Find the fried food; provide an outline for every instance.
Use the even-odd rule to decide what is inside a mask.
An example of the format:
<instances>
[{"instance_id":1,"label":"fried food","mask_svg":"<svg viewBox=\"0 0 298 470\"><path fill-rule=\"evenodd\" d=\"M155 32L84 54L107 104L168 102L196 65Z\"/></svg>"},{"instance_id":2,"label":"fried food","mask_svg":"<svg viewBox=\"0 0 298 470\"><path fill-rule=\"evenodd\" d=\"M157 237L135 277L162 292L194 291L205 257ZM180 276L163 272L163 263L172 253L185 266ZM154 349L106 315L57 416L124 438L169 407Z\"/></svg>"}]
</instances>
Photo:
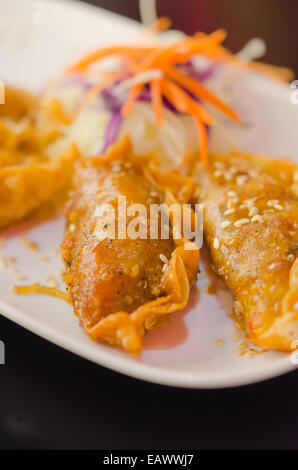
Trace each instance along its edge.
<instances>
[{"instance_id":1,"label":"fried food","mask_svg":"<svg viewBox=\"0 0 298 470\"><path fill-rule=\"evenodd\" d=\"M105 156L82 159L74 174L74 192L71 200L67 207L67 230L62 247L62 254L67 272L65 279L74 308L82 326L92 339L103 340L119 345L129 352L136 354L140 352L142 347L142 336L146 331L163 325L167 320L170 313L185 306L188 300L190 287L196 277L198 265L199 251L194 243L187 242L191 249L186 249L186 241L182 239L174 240L171 234L169 239L161 239L160 235L155 239L145 238L132 239L128 237L122 239L119 227L115 237L108 236L102 240L102 230L108 230L113 224L113 214L99 221L96 215L99 205L108 203L115 209L116 221L122 216L118 211L118 196L126 197L127 205L141 204L148 209L151 203L159 204L176 195L169 192L167 188L161 186L162 178L156 180L156 171L150 171L150 160L133 157L129 140L125 139ZM188 179L170 175L171 189L177 191L180 178L180 197L183 186L189 186ZM121 228L126 230L132 221L132 217L128 215ZM149 217L140 221L149 231L150 227Z\"/></svg>"},{"instance_id":2,"label":"fried food","mask_svg":"<svg viewBox=\"0 0 298 470\"><path fill-rule=\"evenodd\" d=\"M258 344L267 348L290 350L292 342L298 339L298 230L298 165L285 160L276 161L264 156L234 154L229 156L213 156L207 170L198 165L195 171L200 187L200 201L204 203L204 233L210 249L215 267L235 295L235 312L242 315L250 338Z\"/></svg>"},{"instance_id":3,"label":"fried food","mask_svg":"<svg viewBox=\"0 0 298 470\"><path fill-rule=\"evenodd\" d=\"M57 117L53 114L53 106L49 109L44 109L40 106L37 98L22 90L7 88L5 95L5 104L0 106L0 228L10 225L22 219L54 197L57 192L67 185L70 180L74 161L79 157L76 148L73 144L62 154L53 158L47 155L46 148L61 134L58 123L61 116L56 111Z\"/></svg>"}]
</instances>

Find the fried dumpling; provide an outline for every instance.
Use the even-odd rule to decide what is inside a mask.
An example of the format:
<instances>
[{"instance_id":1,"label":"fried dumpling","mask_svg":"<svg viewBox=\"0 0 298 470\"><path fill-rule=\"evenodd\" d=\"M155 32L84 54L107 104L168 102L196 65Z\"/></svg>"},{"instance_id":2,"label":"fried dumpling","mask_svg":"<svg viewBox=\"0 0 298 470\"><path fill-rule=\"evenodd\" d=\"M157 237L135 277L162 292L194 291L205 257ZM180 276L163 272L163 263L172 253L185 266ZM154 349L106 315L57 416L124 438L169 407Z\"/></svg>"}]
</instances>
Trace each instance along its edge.
<instances>
[{"instance_id":1,"label":"fried dumpling","mask_svg":"<svg viewBox=\"0 0 298 470\"><path fill-rule=\"evenodd\" d=\"M75 146L71 145L59 155L51 158L47 153L47 146L53 142L60 133L56 117L58 113L53 107L49 110L43 109L37 98L22 90L6 87L5 104L0 106L0 228L8 226L19 221L44 204L52 200L57 193L68 184L71 179L73 164L78 157L78 152Z\"/></svg>"},{"instance_id":2,"label":"fried dumpling","mask_svg":"<svg viewBox=\"0 0 298 470\"><path fill-rule=\"evenodd\" d=\"M262 155L244 155L236 153L228 156L213 156L207 169L198 164L195 173L200 186L200 200L204 205L204 233L212 255L214 266L234 295L236 313L242 314L250 338L258 344L266 348L274 348L282 350L290 350L293 342L298 339L298 258L298 166L287 160L276 161Z\"/></svg>"},{"instance_id":3,"label":"fried dumpling","mask_svg":"<svg viewBox=\"0 0 298 470\"><path fill-rule=\"evenodd\" d=\"M162 239L159 235L156 239L146 238L132 239L128 237L122 238L118 229L115 236L102 237L102 230L108 230L113 222L108 213L103 220L97 218L97 208L102 204L108 203L115 210L116 218L121 216L118 212L118 196L126 197L127 205L141 204L148 209L150 204L154 203L158 204L174 197L180 198L183 193L189 197L189 184L195 188L188 178L182 178L173 174L166 178L157 175L158 171L150 167L150 160L133 156L129 139L124 139L121 143L111 149L107 155L82 159L75 172L74 179L74 191L66 212L67 218L67 230L62 247L62 253L67 272L65 279L75 312L82 326L93 340L102 340L119 345L129 352L136 354L140 352L142 347L142 336L146 331L163 325L167 320L170 313L185 306L189 296L189 290L197 275L199 251L194 243L180 239L174 240L172 235L167 239ZM125 231L132 219L128 215L124 225ZM149 231L149 218L142 221ZM162 183L165 178L170 186L165 188Z\"/></svg>"}]
</instances>

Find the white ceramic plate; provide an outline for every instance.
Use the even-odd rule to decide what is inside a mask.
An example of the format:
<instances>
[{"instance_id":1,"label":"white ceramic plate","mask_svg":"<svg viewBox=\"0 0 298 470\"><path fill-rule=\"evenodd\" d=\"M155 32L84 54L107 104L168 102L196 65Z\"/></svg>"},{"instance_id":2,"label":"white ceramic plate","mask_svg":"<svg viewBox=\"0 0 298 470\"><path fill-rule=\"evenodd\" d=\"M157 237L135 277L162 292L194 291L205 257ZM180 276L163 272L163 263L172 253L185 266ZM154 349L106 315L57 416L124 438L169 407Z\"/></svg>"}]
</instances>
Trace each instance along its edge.
<instances>
[{"instance_id":1,"label":"white ceramic plate","mask_svg":"<svg viewBox=\"0 0 298 470\"><path fill-rule=\"evenodd\" d=\"M134 377L167 385L204 388L226 387L250 383L273 377L294 369L288 354L268 352L248 360L236 355L237 343L231 339L235 332L229 316L233 300L227 291L220 289L215 297L204 292L208 281L206 277L198 282L200 294L194 288L189 305L185 311L174 314L169 325L146 336L144 352L140 358L135 358L114 348L92 342L80 328L70 306L59 300L45 296L15 296L9 293L9 285L15 283L15 275L7 270L0 270L0 310L3 315L39 335L64 348L99 364ZM0 76L5 82L37 91L62 68L83 53L94 47L110 42L121 42L130 40L137 36L139 25L124 18L81 3L58 0L47 1L21 0L1 0L0 11ZM214 141L217 146L219 141L227 147L235 147L269 153L275 156L285 156L298 157L298 106L291 105L289 88L271 83L261 78L241 77L231 96L232 103L250 125L245 131L224 123L218 129ZM3 248L4 258L15 257L18 270L26 275L28 282L44 281L50 273L57 278L57 272L62 266L58 256L53 256L52 250L58 247L63 235L64 219L60 217L36 226L26 226L6 232L7 239ZM22 233L39 245L39 253L32 253L20 240ZM39 262L40 255L49 255L50 261ZM214 347L218 338L223 340L223 347Z\"/></svg>"}]
</instances>

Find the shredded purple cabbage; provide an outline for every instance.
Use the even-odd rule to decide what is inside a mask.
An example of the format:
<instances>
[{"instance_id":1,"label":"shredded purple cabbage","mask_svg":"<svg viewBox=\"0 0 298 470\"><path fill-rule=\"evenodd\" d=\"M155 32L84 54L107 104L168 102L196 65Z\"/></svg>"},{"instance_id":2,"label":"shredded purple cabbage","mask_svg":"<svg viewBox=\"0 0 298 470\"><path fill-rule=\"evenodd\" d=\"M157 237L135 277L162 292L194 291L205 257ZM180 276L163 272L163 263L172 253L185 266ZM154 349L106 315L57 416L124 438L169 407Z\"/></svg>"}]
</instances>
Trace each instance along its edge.
<instances>
[{"instance_id":1,"label":"shredded purple cabbage","mask_svg":"<svg viewBox=\"0 0 298 470\"><path fill-rule=\"evenodd\" d=\"M78 85L82 87L83 89L87 90L91 88L92 86L93 85L89 83L80 75L69 75L71 76L66 76L63 82L64 87L65 86L74 85Z\"/></svg>"},{"instance_id":2,"label":"shredded purple cabbage","mask_svg":"<svg viewBox=\"0 0 298 470\"><path fill-rule=\"evenodd\" d=\"M116 111L122 107L123 101L122 97L120 97L116 94L114 92L114 86L109 88L104 89L101 93L102 99L103 97L104 104L107 110L112 111Z\"/></svg>"},{"instance_id":3,"label":"shredded purple cabbage","mask_svg":"<svg viewBox=\"0 0 298 470\"><path fill-rule=\"evenodd\" d=\"M151 93L149 85L146 84L141 92L138 97L138 101L147 102L151 102ZM172 105L172 104L167 98L163 97L163 105L168 109L174 112L177 112L176 108Z\"/></svg>"},{"instance_id":4,"label":"shredded purple cabbage","mask_svg":"<svg viewBox=\"0 0 298 470\"><path fill-rule=\"evenodd\" d=\"M108 147L114 143L118 136L123 119L121 112L121 108L124 101L125 95L119 96L114 90L116 85L120 83L118 80L114 85L101 91L100 93L103 100L103 108L106 110L111 112L111 117L107 127L103 148L101 149L101 153L106 151ZM189 76L201 82L210 78L214 73L216 66L212 64L204 70L199 70L191 61L185 64L179 65L178 68ZM138 101L147 102L151 102L151 93L149 84L145 84L141 92L138 97ZM85 81L79 76L73 76L69 78L68 83L76 83L87 89L91 87L91 85ZM170 101L163 97L163 104L165 107L173 112L177 113L177 110ZM193 98L197 99L192 95L188 92ZM207 125L207 127L207 133L209 130ZM102 109L102 104L99 108ZM130 77L125 77L126 79Z\"/></svg>"},{"instance_id":5,"label":"shredded purple cabbage","mask_svg":"<svg viewBox=\"0 0 298 470\"><path fill-rule=\"evenodd\" d=\"M212 63L204 69L200 70L195 66L193 62L189 61L189 62L177 66L177 68L181 71L185 73L189 76L201 82L204 81L208 80L214 73L216 69L216 64Z\"/></svg>"},{"instance_id":6,"label":"shredded purple cabbage","mask_svg":"<svg viewBox=\"0 0 298 470\"><path fill-rule=\"evenodd\" d=\"M122 111L118 108L119 109L114 110L106 130L105 140L103 145L102 152L105 152L109 146L113 144L116 140L118 135L123 118L121 112Z\"/></svg>"}]
</instances>

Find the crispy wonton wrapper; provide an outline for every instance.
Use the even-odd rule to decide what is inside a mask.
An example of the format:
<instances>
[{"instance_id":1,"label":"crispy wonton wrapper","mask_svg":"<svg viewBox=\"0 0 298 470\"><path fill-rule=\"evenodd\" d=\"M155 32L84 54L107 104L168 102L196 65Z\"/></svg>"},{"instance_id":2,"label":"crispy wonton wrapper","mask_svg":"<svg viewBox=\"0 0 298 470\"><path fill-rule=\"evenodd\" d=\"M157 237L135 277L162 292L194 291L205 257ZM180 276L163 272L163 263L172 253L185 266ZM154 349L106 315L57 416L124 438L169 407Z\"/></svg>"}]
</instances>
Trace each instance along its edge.
<instances>
[{"instance_id":1,"label":"crispy wonton wrapper","mask_svg":"<svg viewBox=\"0 0 298 470\"><path fill-rule=\"evenodd\" d=\"M132 354L139 354L142 349L142 337L146 331L160 327L167 322L169 315L176 310L184 308L189 298L191 284L195 281L198 272L199 250L194 242L180 238L174 241L176 247L172 253L168 263L168 267L161 277L160 288L160 293L156 298L141 305L132 312L120 311L103 316L94 324L88 324L79 314L81 323L87 334L94 340L103 340L121 347ZM101 157L102 164L122 160L142 168L142 172L146 179L164 195L163 202L188 202L196 187L192 178L183 178L174 172L165 174L160 173L152 157L137 157L132 154L131 144L128 138L124 138L121 142L110 149L108 154ZM67 262L68 272L65 279L71 293L74 280L71 274L70 262ZM71 260L68 249L63 251L63 258ZM72 234L66 233L66 239ZM63 245L68 247L67 240ZM171 225L174 219L170 217Z\"/></svg>"}]
</instances>

